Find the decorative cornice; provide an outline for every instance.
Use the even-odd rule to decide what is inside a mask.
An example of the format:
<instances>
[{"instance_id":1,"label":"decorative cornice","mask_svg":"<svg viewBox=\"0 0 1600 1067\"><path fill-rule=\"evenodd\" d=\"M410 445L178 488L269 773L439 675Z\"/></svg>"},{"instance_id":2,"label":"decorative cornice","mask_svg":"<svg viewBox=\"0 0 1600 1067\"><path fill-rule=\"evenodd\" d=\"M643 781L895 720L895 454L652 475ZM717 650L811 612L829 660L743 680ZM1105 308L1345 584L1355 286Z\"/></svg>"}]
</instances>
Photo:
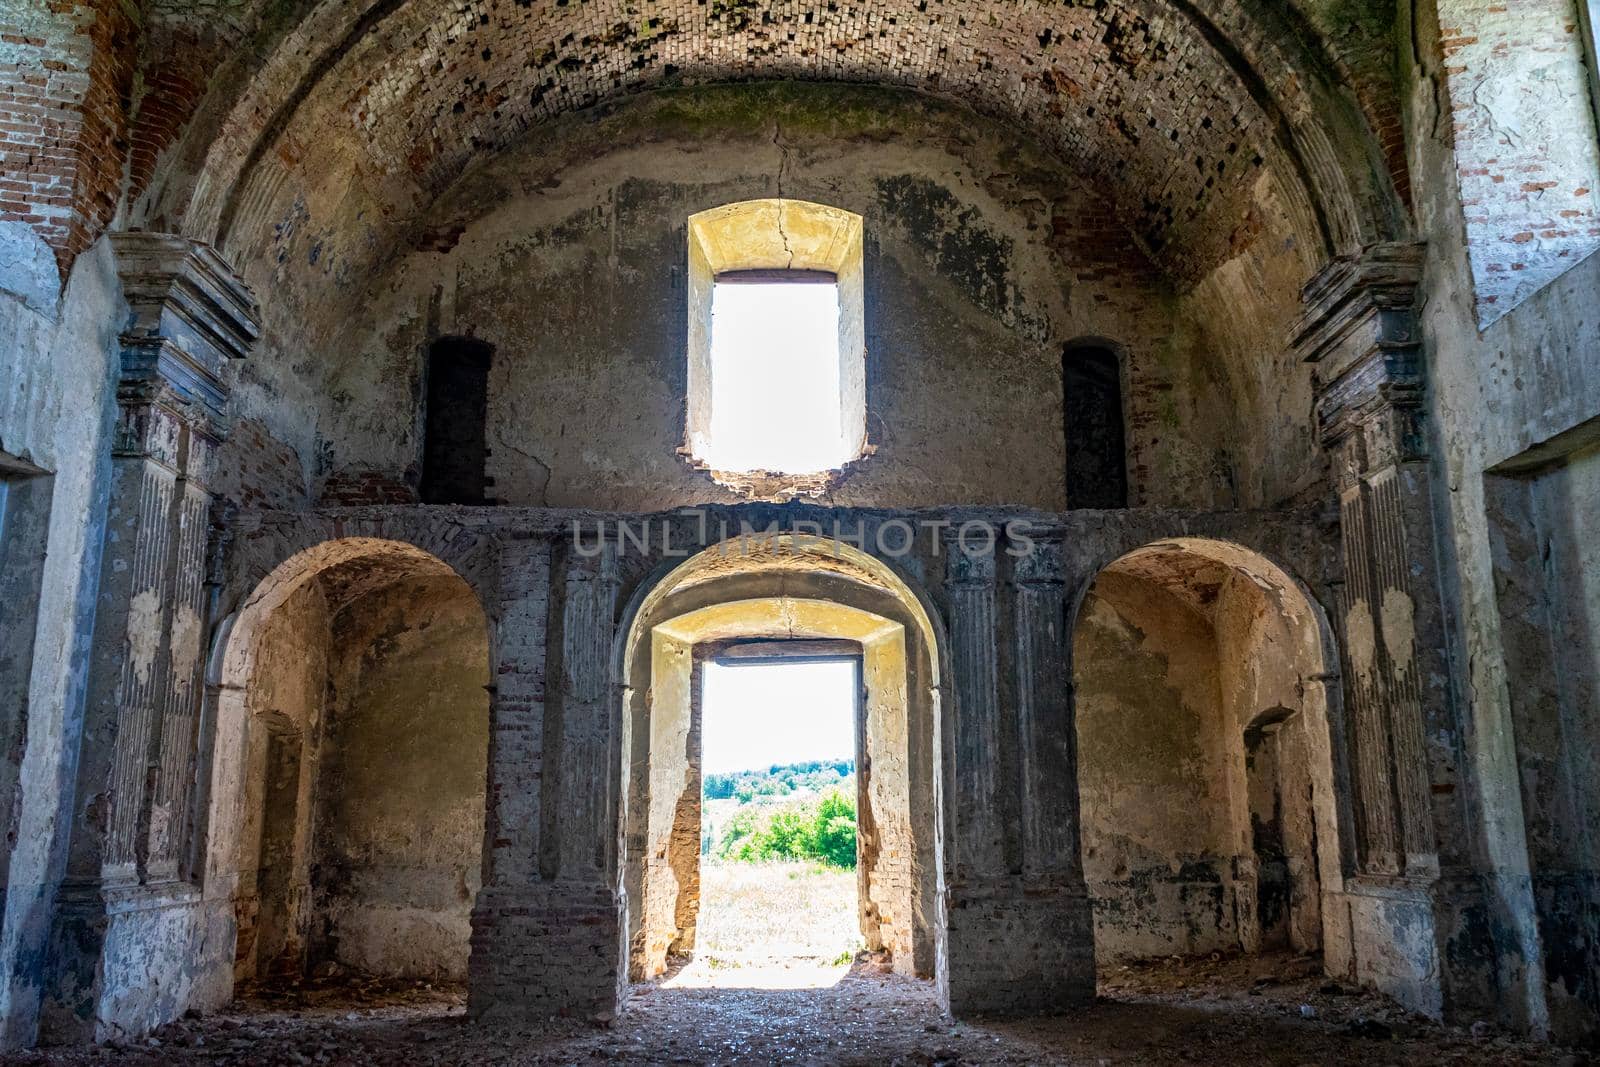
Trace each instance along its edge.
<instances>
[{"instance_id":1,"label":"decorative cornice","mask_svg":"<svg viewBox=\"0 0 1600 1067\"><path fill-rule=\"evenodd\" d=\"M1414 309L1425 249L1422 244L1390 243L1370 246L1358 255L1333 260L1308 282L1302 291L1303 310L1295 323L1288 343L1307 362L1322 363L1351 347L1352 340L1358 349L1390 345L1415 345L1419 337Z\"/></svg>"},{"instance_id":2,"label":"decorative cornice","mask_svg":"<svg viewBox=\"0 0 1600 1067\"><path fill-rule=\"evenodd\" d=\"M259 337L259 308L252 292L218 253L202 243L173 234L119 232L110 235L131 317L122 333L122 391L130 400L149 393L158 384L167 386L184 401L198 405L214 420L222 419L229 392L222 372L228 361L245 358Z\"/></svg>"},{"instance_id":3,"label":"decorative cornice","mask_svg":"<svg viewBox=\"0 0 1600 1067\"><path fill-rule=\"evenodd\" d=\"M1420 244L1381 244L1329 264L1303 289L1304 310L1296 323L1289 342L1303 360L1316 365L1316 415L1323 446L1336 447L1361 426L1387 423L1388 444L1374 442L1370 451L1410 457L1419 453L1422 439L1415 425L1422 401L1421 333L1415 307L1424 249Z\"/></svg>"}]
</instances>

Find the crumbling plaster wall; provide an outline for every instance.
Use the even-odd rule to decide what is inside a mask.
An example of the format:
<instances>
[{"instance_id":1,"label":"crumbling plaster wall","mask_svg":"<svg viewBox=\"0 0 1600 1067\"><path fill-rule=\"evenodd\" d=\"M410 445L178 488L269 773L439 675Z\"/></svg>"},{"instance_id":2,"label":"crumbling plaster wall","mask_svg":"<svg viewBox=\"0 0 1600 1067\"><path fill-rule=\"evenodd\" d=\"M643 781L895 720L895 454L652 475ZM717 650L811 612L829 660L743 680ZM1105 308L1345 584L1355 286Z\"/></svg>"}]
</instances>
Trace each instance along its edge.
<instances>
[{"instance_id":1,"label":"crumbling plaster wall","mask_svg":"<svg viewBox=\"0 0 1600 1067\"><path fill-rule=\"evenodd\" d=\"M869 332L869 432L880 449L831 496L837 503L1017 502L1061 506L1060 346L1068 340L1104 336L1127 347L1130 462L1136 502L1208 505L1277 501L1301 491L1317 470L1300 417L1309 407L1309 372L1281 361L1283 326L1311 255L1284 230L1291 224L1263 178L1256 213L1272 222L1186 299L1169 292L1100 196L1036 147L974 115L903 92L860 87L756 85L658 93L540 130L468 174L413 228L415 250L366 287L359 276L320 290L314 308L286 280L266 278L266 336L238 382L238 407L252 433L229 445L239 495L284 499L299 487L285 472L303 461L333 499L379 503L406 497L420 454L422 349L439 333L472 332L498 346L491 388L490 467L496 498L511 503L649 508L732 497L674 454L682 439L683 349L682 218L694 210L737 198L783 194L862 210L873 238ZM1267 277L1287 299L1265 301L1242 340L1219 342L1216 323L1242 319L1236 293ZM949 435L950 425L984 426L984 434Z\"/></svg>"},{"instance_id":2,"label":"crumbling plaster wall","mask_svg":"<svg viewBox=\"0 0 1600 1067\"><path fill-rule=\"evenodd\" d=\"M1592 442L1553 465L1486 478L1496 587L1534 895L1540 935L1548 953L1544 962L1547 1009L1553 1034L1575 1037L1600 1028L1600 958L1589 948L1600 941L1600 899L1595 872L1600 870L1600 681L1600 549L1586 520L1600 514L1600 450ZM1600 424L1590 423L1589 437L1600 440Z\"/></svg>"},{"instance_id":3,"label":"crumbling plaster wall","mask_svg":"<svg viewBox=\"0 0 1600 1067\"><path fill-rule=\"evenodd\" d=\"M1330 973L1346 973L1351 955L1348 926L1337 907L1324 923L1323 894L1343 886L1327 710L1321 703L1321 631L1299 594L1219 561L1157 547L1123 559L1099 575L1080 612L1074 647L1086 875L1096 906L1097 953L1110 960L1239 948L1254 951L1278 937L1302 952L1324 948L1326 924ZM1262 885L1274 886L1275 866L1263 877L1260 833L1282 849L1282 892L1264 896Z\"/></svg>"},{"instance_id":4,"label":"crumbling plaster wall","mask_svg":"<svg viewBox=\"0 0 1600 1067\"><path fill-rule=\"evenodd\" d=\"M1405 100L1419 229L1430 236L1421 309L1427 356L1428 436L1437 484L1435 503L1456 695L1465 722L1462 751L1443 754L1463 767L1474 828L1471 863L1485 874L1487 905L1478 928L1455 931L1448 949L1460 973L1500 995L1472 1006L1513 1025L1543 1029L1549 1018L1536 913L1530 887L1524 820L1542 816L1524 811L1517 775L1517 736L1510 711L1509 668L1497 610L1484 472L1545 448L1552 460L1562 453L1560 437L1600 415L1600 339L1593 296L1600 288L1600 256L1574 264L1479 332L1469 226L1457 177L1456 109L1486 108L1487 122L1516 100L1516 88L1527 73L1522 59L1509 63L1490 55L1471 73L1485 91L1458 100L1463 80L1449 77L1448 44L1441 28L1458 27L1459 5L1420 3L1404 32L1412 47L1402 51ZM1581 67L1563 63L1552 69L1552 90L1566 97L1580 92Z\"/></svg>"},{"instance_id":5,"label":"crumbling plaster wall","mask_svg":"<svg viewBox=\"0 0 1600 1067\"><path fill-rule=\"evenodd\" d=\"M1298 626L1284 613L1282 596L1237 573L1229 573L1218 590L1213 611L1224 718L1233 740L1245 743L1230 748L1233 760L1249 761L1249 733L1267 724L1270 734L1262 740L1259 758L1275 767L1267 806L1237 795L1234 800L1235 852L1245 858L1239 878L1242 894L1256 878L1255 819L1275 819L1274 831L1282 847L1289 881L1288 898L1280 902L1289 943L1297 951L1313 951L1323 948L1322 888L1340 883L1336 842L1328 829L1336 825L1327 721L1322 708L1308 706L1308 695L1321 690L1312 678L1320 672L1316 625L1303 618ZM1240 904L1240 923L1247 946L1260 937L1261 912L1254 897L1249 905ZM1334 974L1349 951L1338 943L1327 952ZM1246 766L1236 762L1231 778L1236 787L1252 779ZM1342 941L1342 931L1336 930L1333 939Z\"/></svg>"},{"instance_id":6,"label":"crumbling plaster wall","mask_svg":"<svg viewBox=\"0 0 1600 1067\"><path fill-rule=\"evenodd\" d=\"M481 881L488 733L488 639L483 612L470 588L457 576L411 578L356 599L333 619L329 725L316 806L315 954L364 972L397 976L463 979L466 975L470 911Z\"/></svg>"},{"instance_id":7,"label":"crumbling plaster wall","mask_svg":"<svg viewBox=\"0 0 1600 1067\"><path fill-rule=\"evenodd\" d=\"M23 224L0 221L0 383L0 449L49 472L49 523L39 591L26 703L6 711L17 716L25 746L20 754L20 794L15 800L3 929L0 939L0 1046L33 1042L54 892L61 876L85 690L89 639L93 620L109 481L110 440L115 418L114 388L119 366L118 327L127 313L111 250L102 240L80 256L63 288L51 250Z\"/></svg>"},{"instance_id":8,"label":"crumbling plaster wall","mask_svg":"<svg viewBox=\"0 0 1600 1067\"><path fill-rule=\"evenodd\" d=\"M237 836L233 899L237 928L234 975L236 982L270 976L260 968L292 970L304 962L311 922L310 905L312 799L322 755L330 654L330 611L320 584L308 581L266 620L261 632L255 673L248 689L246 743L241 780L233 784L242 798ZM269 797L267 779L276 733L279 744L299 751L299 783L291 798L285 789ZM263 886L263 834L270 820L277 826L287 822L282 839L271 842L270 858L290 869L271 871L272 885ZM281 804L292 799L293 811L267 810L269 803Z\"/></svg>"},{"instance_id":9,"label":"crumbling plaster wall","mask_svg":"<svg viewBox=\"0 0 1600 1067\"><path fill-rule=\"evenodd\" d=\"M1238 848L1232 732L1223 708L1216 636L1209 620L1159 585L1143 579L1109 571L1101 574L1079 613L1073 650L1084 868L1095 913L1096 956L1103 961L1227 950L1239 946L1232 864Z\"/></svg>"},{"instance_id":10,"label":"crumbling plaster wall","mask_svg":"<svg viewBox=\"0 0 1600 1067\"><path fill-rule=\"evenodd\" d=\"M1308 504L1327 496L1327 463L1317 439L1313 405L1313 374L1286 342L1288 326L1301 311L1300 289L1321 264L1324 253L1297 233L1273 182L1262 176L1247 224L1240 230L1232 254L1179 296L1173 346L1181 351L1205 351L1207 358L1195 360L1195 373L1206 380L1191 387L1228 398L1227 429L1209 459L1206 475L1221 505L1250 508Z\"/></svg>"},{"instance_id":11,"label":"crumbling plaster wall","mask_svg":"<svg viewBox=\"0 0 1600 1067\"><path fill-rule=\"evenodd\" d=\"M1056 509L1064 504L1060 361L1064 343L1083 336L1109 337L1127 348L1130 460L1139 500L1202 505L1217 502L1209 474L1225 406L1203 379L1204 353L1172 342L1170 296L1112 220L1106 203L1038 149L969 115L901 93L851 88L759 86L661 95L549 130L473 171L428 214L423 248L398 261L354 306L361 309L325 381L333 406L322 426L333 476L374 466L398 482L418 459L420 350L438 333L472 334L497 346L490 384L489 467L495 498L507 503L650 509L695 501L737 499L682 460L686 354L685 221L695 211L743 199L778 196L812 200L862 213L867 222L868 433L877 450L830 497L836 503L1016 502Z\"/></svg>"}]
</instances>

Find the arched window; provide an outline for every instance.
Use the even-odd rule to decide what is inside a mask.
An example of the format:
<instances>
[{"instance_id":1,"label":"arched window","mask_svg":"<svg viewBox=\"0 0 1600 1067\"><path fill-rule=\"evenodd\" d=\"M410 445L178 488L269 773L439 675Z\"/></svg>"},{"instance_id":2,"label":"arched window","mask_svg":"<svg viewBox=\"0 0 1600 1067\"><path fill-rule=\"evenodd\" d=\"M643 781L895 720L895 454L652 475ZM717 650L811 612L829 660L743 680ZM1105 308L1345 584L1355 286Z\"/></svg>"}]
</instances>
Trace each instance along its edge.
<instances>
[{"instance_id":1,"label":"arched window","mask_svg":"<svg viewBox=\"0 0 1600 1067\"><path fill-rule=\"evenodd\" d=\"M1066 505L1073 509L1116 509L1128 506L1128 488L1119 355L1111 348L1102 344L1076 344L1065 347L1063 358L1063 411L1066 446Z\"/></svg>"},{"instance_id":2,"label":"arched window","mask_svg":"<svg viewBox=\"0 0 1600 1067\"><path fill-rule=\"evenodd\" d=\"M493 346L470 337L447 337L438 339L430 348L427 373L423 464L419 494L423 503L475 505L487 502L486 462L487 458L486 432L488 382Z\"/></svg>"},{"instance_id":3,"label":"arched window","mask_svg":"<svg viewBox=\"0 0 1600 1067\"><path fill-rule=\"evenodd\" d=\"M811 475L834 470L861 456L865 443L865 369L861 216L839 209L793 200L768 199L740 202L696 214L688 222L689 300L687 443L691 458L712 472Z\"/></svg>"}]
</instances>

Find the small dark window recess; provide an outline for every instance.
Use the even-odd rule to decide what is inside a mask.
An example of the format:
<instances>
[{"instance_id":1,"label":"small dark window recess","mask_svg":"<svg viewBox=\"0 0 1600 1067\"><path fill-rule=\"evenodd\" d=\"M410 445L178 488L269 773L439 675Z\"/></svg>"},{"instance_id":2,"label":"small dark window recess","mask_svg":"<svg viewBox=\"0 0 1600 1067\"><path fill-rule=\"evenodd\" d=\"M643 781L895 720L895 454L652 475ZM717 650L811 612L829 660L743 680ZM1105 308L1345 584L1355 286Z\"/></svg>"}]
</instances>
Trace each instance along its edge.
<instances>
[{"instance_id":1,"label":"small dark window recess","mask_svg":"<svg viewBox=\"0 0 1600 1067\"><path fill-rule=\"evenodd\" d=\"M1066 505L1072 509L1119 509L1128 507L1128 487L1120 369L1118 353L1102 345L1069 345L1063 352L1063 413L1066 444Z\"/></svg>"},{"instance_id":2,"label":"small dark window recess","mask_svg":"<svg viewBox=\"0 0 1600 1067\"><path fill-rule=\"evenodd\" d=\"M486 491L488 380L493 351L492 345L469 337L444 337L430 347L427 371L423 464L419 492L422 503L439 504L481 505L487 502Z\"/></svg>"}]
</instances>

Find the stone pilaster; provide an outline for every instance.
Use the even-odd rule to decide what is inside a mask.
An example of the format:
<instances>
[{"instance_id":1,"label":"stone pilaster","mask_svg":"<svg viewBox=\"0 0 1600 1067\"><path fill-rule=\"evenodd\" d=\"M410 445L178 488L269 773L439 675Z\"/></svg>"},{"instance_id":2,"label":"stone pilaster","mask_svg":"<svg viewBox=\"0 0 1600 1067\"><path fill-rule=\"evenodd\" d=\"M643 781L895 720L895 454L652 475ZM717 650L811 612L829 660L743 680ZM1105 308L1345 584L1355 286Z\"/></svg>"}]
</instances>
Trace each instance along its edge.
<instances>
[{"instance_id":1,"label":"stone pilaster","mask_svg":"<svg viewBox=\"0 0 1600 1067\"><path fill-rule=\"evenodd\" d=\"M947 878L947 951L944 965L950 1010L957 1014L1035 1012L1086 1003L1094 994L1092 917L1077 852L1075 751L1068 683L1070 677L1060 540L1036 543L1036 553L1017 559L1009 612L999 594L996 539L984 535L961 539L959 528L944 542L951 683L955 693L954 726L953 868ZM1020 856L1008 855L1005 820L1009 811L1021 811ZM1008 752L1015 750L1020 767L1007 766ZM1014 716L1007 715L1007 700L1015 700Z\"/></svg>"},{"instance_id":2,"label":"stone pilaster","mask_svg":"<svg viewBox=\"0 0 1600 1067\"><path fill-rule=\"evenodd\" d=\"M1303 357L1316 365L1318 430L1333 460L1346 571L1343 627L1353 734L1352 758L1361 838L1357 855L1363 872L1429 876L1437 872L1439 848L1429 794L1429 759L1423 743L1430 722L1445 713L1442 690L1425 692L1420 651L1441 642L1419 640L1419 626L1438 621L1439 592L1433 566L1430 490L1422 429L1423 389L1419 327L1413 306L1422 259L1418 245L1376 246L1358 258L1332 264L1305 290L1306 310L1293 340Z\"/></svg>"},{"instance_id":3,"label":"stone pilaster","mask_svg":"<svg viewBox=\"0 0 1600 1067\"><path fill-rule=\"evenodd\" d=\"M560 537L505 542L501 549L496 688L491 701L491 747L484 886L473 912L469 1010L474 1018L516 1021L562 1013L613 1013L621 991L625 930L616 870L617 813L613 805L620 758L614 735L620 711L609 668L618 589L614 545L596 555L593 533L588 538Z\"/></svg>"},{"instance_id":4,"label":"stone pilaster","mask_svg":"<svg viewBox=\"0 0 1600 1067\"><path fill-rule=\"evenodd\" d=\"M955 769L953 856L956 881L996 874L1006 870L1002 803L1000 793L1000 709L998 668L995 541L975 538L965 547L954 531L945 539L946 591L949 607L949 648L956 701L953 744Z\"/></svg>"},{"instance_id":5,"label":"stone pilaster","mask_svg":"<svg viewBox=\"0 0 1600 1067\"><path fill-rule=\"evenodd\" d=\"M1075 722L1072 705L1072 684L1061 536L1034 536L1030 551L1017 558L1014 567L1015 652L1020 804L1022 816L1022 870L1028 879L1057 875L1081 877Z\"/></svg>"},{"instance_id":6,"label":"stone pilaster","mask_svg":"<svg viewBox=\"0 0 1600 1067\"><path fill-rule=\"evenodd\" d=\"M1417 1009L1438 1015L1451 974L1442 932L1453 924L1445 913L1474 905L1453 898L1440 877L1465 864L1466 852L1456 770L1460 733L1447 685L1442 598L1435 561L1431 472L1427 460L1421 332L1414 307L1423 256L1420 245L1379 245L1329 265L1304 290L1305 310L1291 340L1297 352L1315 367L1317 424L1323 446L1330 455L1339 504L1346 580L1340 603L1348 750L1357 832L1349 887L1357 920L1374 937L1405 946L1382 963L1357 963L1357 970L1376 965L1382 973L1362 973Z\"/></svg>"},{"instance_id":7,"label":"stone pilaster","mask_svg":"<svg viewBox=\"0 0 1600 1067\"><path fill-rule=\"evenodd\" d=\"M1013 550L1029 549L1013 561L1014 662L1022 820L1022 897L1035 914L1031 926L1049 939L1033 946L1039 978L1024 987L1024 1007L1057 1008L1087 1003L1096 995L1093 919L1081 859L1076 725L1071 660L1072 635L1068 623L1064 543L1059 533L1034 533L1031 546L1013 545Z\"/></svg>"},{"instance_id":8,"label":"stone pilaster","mask_svg":"<svg viewBox=\"0 0 1600 1067\"><path fill-rule=\"evenodd\" d=\"M557 879L590 882L605 879L614 868L618 831L612 801L618 772L614 734L620 714L610 672L618 584L614 542L582 547L575 537L566 549L559 650L561 681L555 809L546 813L547 855L553 862L546 875Z\"/></svg>"},{"instance_id":9,"label":"stone pilaster","mask_svg":"<svg viewBox=\"0 0 1600 1067\"><path fill-rule=\"evenodd\" d=\"M67 943L60 944L61 990L71 1003L56 1003L46 1019L92 1038L111 1028L150 1026L140 994L101 989L106 973L96 965L117 922L131 931L147 904L164 909L192 894L187 867L204 642L207 628L206 565L215 453L226 432L227 364L246 355L257 336L257 308L250 292L215 251L173 234L112 234L130 318L123 333L112 480L69 858L57 924Z\"/></svg>"}]
</instances>

